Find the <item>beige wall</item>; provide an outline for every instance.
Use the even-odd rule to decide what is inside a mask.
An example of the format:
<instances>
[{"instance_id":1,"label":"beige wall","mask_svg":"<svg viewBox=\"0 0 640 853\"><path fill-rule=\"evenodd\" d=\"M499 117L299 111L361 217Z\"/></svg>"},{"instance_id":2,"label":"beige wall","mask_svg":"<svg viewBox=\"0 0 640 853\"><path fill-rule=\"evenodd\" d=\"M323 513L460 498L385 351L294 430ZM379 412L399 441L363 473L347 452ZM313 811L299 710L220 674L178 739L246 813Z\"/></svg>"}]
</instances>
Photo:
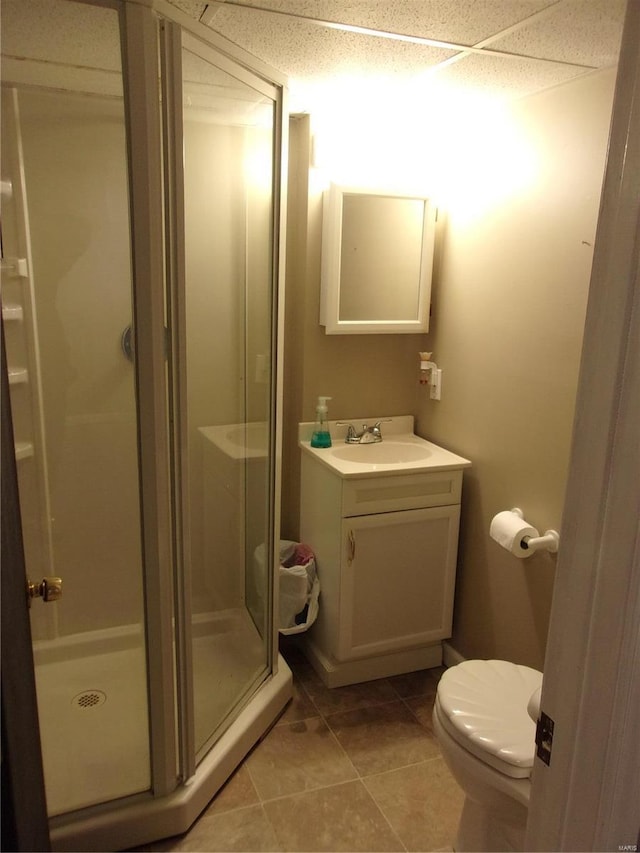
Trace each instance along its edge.
<instances>
[{"instance_id":1,"label":"beige wall","mask_svg":"<svg viewBox=\"0 0 640 853\"><path fill-rule=\"evenodd\" d=\"M298 538L299 474L299 451L297 447L297 422L314 420L317 395L327 395L333 398L328 404L330 419L343 419L380 414L411 414L415 407L416 382L418 373L418 351L425 348L425 335L326 335L319 323L322 196L318 190L308 189L309 167L309 118L293 118L291 125L288 212L287 290L285 310L285 410L282 530L284 538Z\"/></svg>"},{"instance_id":2,"label":"beige wall","mask_svg":"<svg viewBox=\"0 0 640 853\"><path fill-rule=\"evenodd\" d=\"M490 520L497 511L519 504L530 521L541 530L561 525L577 375L614 80L613 72L604 72L521 101L514 109L514 118L533 150L537 173L534 185L471 222L451 211L444 225L436 269L431 332L425 336L326 337L318 322L321 200L313 191L306 199L308 147L305 119L294 120L290 182L291 246L288 257L285 387L287 428L283 490L283 533L295 538L299 479L292 426L300 419L312 419L316 394L332 394L330 417L346 418L363 413L416 414L418 433L472 459L473 467L465 476L453 646L466 657L503 657L534 666L542 667L556 559L545 552L520 562L498 547L488 536ZM432 402L416 380L416 354L419 349L430 349L443 372L442 401ZM306 230L300 223L307 202Z\"/></svg>"},{"instance_id":3,"label":"beige wall","mask_svg":"<svg viewBox=\"0 0 640 853\"><path fill-rule=\"evenodd\" d=\"M518 561L487 536L492 516L498 511L520 505L527 519L541 531L561 526L583 326L615 74L609 71L525 100L518 105L514 115L534 149L538 170L536 182L508 204L489 211L471 226L448 221L434 303L434 321L429 341L443 370L443 400L436 404L421 397L417 411L419 432L473 459L473 469L466 475L453 644L464 657L504 657L540 668L543 663L556 558L546 552Z\"/></svg>"}]
</instances>

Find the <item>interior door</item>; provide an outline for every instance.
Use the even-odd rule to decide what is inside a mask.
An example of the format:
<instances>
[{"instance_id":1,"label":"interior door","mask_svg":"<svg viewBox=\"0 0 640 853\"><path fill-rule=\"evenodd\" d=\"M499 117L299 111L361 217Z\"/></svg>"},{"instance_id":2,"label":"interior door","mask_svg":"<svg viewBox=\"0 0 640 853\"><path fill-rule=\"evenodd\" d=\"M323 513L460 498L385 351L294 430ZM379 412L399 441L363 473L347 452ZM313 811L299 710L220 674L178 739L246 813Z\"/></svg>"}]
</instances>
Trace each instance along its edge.
<instances>
[{"instance_id":1,"label":"interior door","mask_svg":"<svg viewBox=\"0 0 640 853\"><path fill-rule=\"evenodd\" d=\"M595 246L577 403L572 454L546 656L541 709L555 722L550 765L537 758L534 767L526 844L527 850L637 850L640 843L640 778L638 772L638 745L640 741L640 608L638 530L640 511L640 446L637 439L640 420L640 286L638 232L640 204L640 4L629 1L621 47L608 156Z\"/></svg>"}]
</instances>

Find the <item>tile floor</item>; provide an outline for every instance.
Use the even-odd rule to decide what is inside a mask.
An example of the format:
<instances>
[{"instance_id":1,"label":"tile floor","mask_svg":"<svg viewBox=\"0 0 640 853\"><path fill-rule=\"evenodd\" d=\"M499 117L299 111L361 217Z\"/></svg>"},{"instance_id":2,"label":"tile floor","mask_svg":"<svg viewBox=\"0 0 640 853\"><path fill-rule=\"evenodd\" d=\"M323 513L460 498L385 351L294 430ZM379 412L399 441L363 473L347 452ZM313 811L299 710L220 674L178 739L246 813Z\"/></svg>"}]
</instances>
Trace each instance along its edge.
<instances>
[{"instance_id":1,"label":"tile floor","mask_svg":"<svg viewBox=\"0 0 640 853\"><path fill-rule=\"evenodd\" d=\"M462 794L445 765L431 729L431 712L440 670L429 670L328 690L294 645L283 645L282 651L294 673L294 697L274 726L256 746L188 832L138 849L150 851L282 851L424 851L451 850L462 805Z\"/></svg>"}]
</instances>

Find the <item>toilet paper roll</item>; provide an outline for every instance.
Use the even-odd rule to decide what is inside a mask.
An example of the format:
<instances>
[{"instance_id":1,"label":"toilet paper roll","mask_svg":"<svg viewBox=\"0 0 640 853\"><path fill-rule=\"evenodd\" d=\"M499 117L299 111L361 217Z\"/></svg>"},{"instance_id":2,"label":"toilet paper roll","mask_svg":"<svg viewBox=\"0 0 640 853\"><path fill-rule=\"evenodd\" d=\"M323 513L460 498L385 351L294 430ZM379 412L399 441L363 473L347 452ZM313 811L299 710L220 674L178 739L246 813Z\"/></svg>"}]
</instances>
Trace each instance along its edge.
<instances>
[{"instance_id":1,"label":"toilet paper roll","mask_svg":"<svg viewBox=\"0 0 640 853\"><path fill-rule=\"evenodd\" d=\"M525 558L530 556L535 552L523 547L522 542L524 537L539 537L539 532L521 517L510 510L498 513L492 520L490 527L490 535L492 539L515 556L519 558Z\"/></svg>"}]
</instances>

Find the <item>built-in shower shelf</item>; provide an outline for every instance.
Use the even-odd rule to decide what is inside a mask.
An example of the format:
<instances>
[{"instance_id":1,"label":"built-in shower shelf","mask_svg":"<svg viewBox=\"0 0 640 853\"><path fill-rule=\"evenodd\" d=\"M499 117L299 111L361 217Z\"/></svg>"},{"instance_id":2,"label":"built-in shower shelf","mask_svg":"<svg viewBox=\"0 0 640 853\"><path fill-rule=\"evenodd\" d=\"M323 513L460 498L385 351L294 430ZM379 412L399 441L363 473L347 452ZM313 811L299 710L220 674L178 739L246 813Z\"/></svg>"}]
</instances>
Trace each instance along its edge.
<instances>
[{"instance_id":1,"label":"built-in shower shelf","mask_svg":"<svg viewBox=\"0 0 640 853\"><path fill-rule=\"evenodd\" d=\"M15 443L15 456L18 461L26 459L32 457L34 454L34 448L32 443L24 441L19 441Z\"/></svg>"},{"instance_id":2,"label":"built-in shower shelf","mask_svg":"<svg viewBox=\"0 0 640 853\"><path fill-rule=\"evenodd\" d=\"M28 372L26 368L22 367L9 367L8 371L9 383L11 385L23 384L28 382Z\"/></svg>"},{"instance_id":3,"label":"built-in shower shelf","mask_svg":"<svg viewBox=\"0 0 640 853\"><path fill-rule=\"evenodd\" d=\"M11 385L23 384L28 382L28 372L27 368L21 367L9 367L8 371L9 383Z\"/></svg>"},{"instance_id":4,"label":"built-in shower shelf","mask_svg":"<svg viewBox=\"0 0 640 853\"><path fill-rule=\"evenodd\" d=\"M24 316L22 306L17 304L7 304L2 307L2 318L5 322L10 321L22 321Z\"/></svg>"}]
</instances>

